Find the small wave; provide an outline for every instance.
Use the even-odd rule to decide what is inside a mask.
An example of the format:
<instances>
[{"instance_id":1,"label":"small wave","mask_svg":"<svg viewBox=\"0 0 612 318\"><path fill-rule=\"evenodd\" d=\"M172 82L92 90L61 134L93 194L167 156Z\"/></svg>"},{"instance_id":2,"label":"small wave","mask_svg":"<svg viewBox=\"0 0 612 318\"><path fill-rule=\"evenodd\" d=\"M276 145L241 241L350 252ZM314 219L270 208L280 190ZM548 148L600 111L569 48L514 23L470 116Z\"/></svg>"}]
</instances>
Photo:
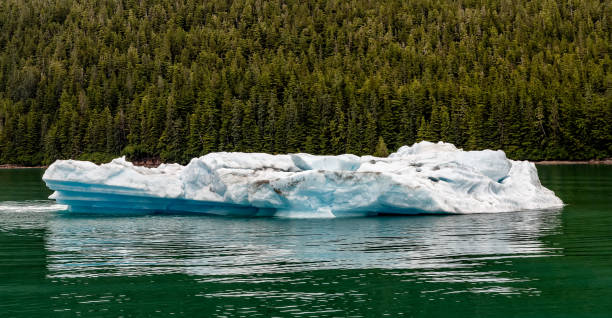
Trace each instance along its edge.
<instances>
[{"instance_id":1,"label":"small wave","mask_svg":"<svg viewBox=\"0 0 612 318\"><path fill-rule=\"evenodd\" d=\"M46 212L59 211L66 210L68 206L55 203L55 201L45 200L27 200L25 201L0 201L0 213L3 212Z\"/></svg>"}]
</instances>

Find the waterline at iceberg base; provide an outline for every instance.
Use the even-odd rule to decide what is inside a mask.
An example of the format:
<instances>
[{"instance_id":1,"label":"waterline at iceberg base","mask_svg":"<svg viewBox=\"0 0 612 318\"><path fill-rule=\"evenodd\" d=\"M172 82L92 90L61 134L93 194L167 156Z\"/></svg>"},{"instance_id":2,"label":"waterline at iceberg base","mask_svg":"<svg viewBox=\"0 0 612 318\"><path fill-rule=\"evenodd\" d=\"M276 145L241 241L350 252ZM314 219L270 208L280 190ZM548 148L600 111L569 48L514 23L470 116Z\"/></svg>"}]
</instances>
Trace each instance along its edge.
<instances>
[{"instance_id":1,"label":"waterline at iceberg base","mask_svg":"<svg viewBox=\"0 0 612 318\"><path fill-rule=\"evenodd\" d=\"M504 212L562 207L563 203L554 193L541 185L534 164L526 161L510 161L502 150L464 151L449 143L424 141L410 146L404 146L386 158L353 155L319 156L304 154L273 155L261 153L212 153L193 159L185 167L178 164L163 164L156 168L137 167L121 157L101 166L87 161L58 160L47 169L43 177L48 187L55 191L50 198L68 206L70 212L123 214L170 213L196 213L245 216L316 217L352 216L388 214L470 213Z\"/></svg>"}]
</instances>

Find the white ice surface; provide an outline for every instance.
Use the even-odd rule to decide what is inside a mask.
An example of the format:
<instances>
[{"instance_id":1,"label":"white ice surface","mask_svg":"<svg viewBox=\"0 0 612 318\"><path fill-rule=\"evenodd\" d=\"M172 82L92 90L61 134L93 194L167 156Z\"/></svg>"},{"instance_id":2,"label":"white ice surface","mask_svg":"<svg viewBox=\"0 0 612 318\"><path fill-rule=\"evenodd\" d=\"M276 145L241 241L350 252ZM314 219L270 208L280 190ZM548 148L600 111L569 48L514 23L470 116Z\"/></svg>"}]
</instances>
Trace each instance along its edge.
<instances>
[{"instance_id":1,"label":"white ice surface","mask_svg":"<svg viewBox=\"0 0 612 318\"><path fill-rule=\"evenodd\" d=\"M343 215L368 215L380 213L400 214L503 212L561 207L563 203L554 193L541 185L533 162L507 160L504 151L463 151L448 143L433 143L424 141L410 146L404 146L387 158L349 155L331 156L318 156L307 154L273 155L260 153L213 153L194 159L186 166L175 164L162 165L156 168L137 167L123 158L118 158L107 164L97 165L90 162L70 160L58 160L49 167L42 178L55 192L51 197L59 203L68 205L71 211L112 213L191 212L230 215L250 215L316 217L331 217Z\"/></svg>"}]
</instances>

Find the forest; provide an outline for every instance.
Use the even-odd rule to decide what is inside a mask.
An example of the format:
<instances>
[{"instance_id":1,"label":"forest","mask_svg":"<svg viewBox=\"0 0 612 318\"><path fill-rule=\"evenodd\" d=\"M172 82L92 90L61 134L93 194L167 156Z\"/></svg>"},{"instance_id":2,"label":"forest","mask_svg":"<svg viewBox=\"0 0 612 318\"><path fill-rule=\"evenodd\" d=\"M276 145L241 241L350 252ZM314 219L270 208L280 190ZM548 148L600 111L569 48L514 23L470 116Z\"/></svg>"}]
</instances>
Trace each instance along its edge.
<instances>
[{"instance_id":1,"label":"forest","mask_svg":"<svg viewBox=\"0 0 612 318\"><path fill-rule=\"evenodd\" d=\"M68 158L102 162L124 154L130 159L185 163L192 158L216 151L335 154L343 153L384 155L402 146L422 140L450 142L465 149L503 149L510 158L533 160L579 160L612 157L612 2L591 0L361 0L234 0L0 0L0 164L41 165Z\"/></svg>"}]
</instances>

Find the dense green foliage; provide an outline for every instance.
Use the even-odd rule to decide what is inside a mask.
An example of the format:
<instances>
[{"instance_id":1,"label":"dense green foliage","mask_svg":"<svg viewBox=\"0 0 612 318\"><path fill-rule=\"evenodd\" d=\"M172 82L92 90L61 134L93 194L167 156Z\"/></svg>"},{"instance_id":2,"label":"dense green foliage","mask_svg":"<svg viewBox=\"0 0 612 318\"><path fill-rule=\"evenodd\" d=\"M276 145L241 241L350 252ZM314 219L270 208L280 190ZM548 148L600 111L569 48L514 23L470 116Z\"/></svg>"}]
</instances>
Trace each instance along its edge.
<instances>
[{"instance_id":1,"label":"dense green foliage","mask_svg":"<svg viewBox=\"0 0 612 318\"><path fill-rule=\"evenodd\" d=\"M612 156L612 66L611 51L612 4L608 1L580 0L444 0L382 1L144 0L56 0L42 1L0 0L0 163L45 164L59 158L83 158L101 161L120 154L180 162L213 151L244 151L372 154L424 139L448 141L468 149L502 148L514 159L586 159Z\"/></svg>"}]
</instances>

